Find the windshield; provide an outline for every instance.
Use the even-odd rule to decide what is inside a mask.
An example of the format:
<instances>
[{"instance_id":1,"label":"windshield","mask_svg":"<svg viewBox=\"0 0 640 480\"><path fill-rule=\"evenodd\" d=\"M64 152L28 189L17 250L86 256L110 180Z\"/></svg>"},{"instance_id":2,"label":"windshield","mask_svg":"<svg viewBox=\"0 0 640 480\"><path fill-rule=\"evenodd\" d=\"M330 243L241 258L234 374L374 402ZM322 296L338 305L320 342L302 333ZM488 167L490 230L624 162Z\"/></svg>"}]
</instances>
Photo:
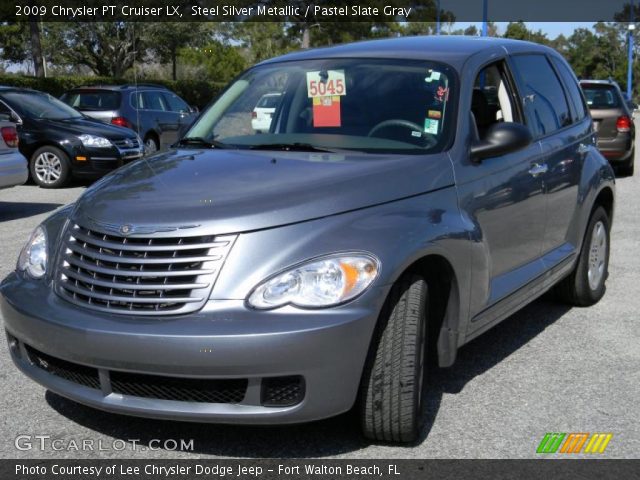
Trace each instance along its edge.
<instances>
[{"instance_id":1,"label":"windshield","mask_svg":"<svg viewBox=\"0 0 640 480\"><path fill-rule=\"evenodd\" d=\"M59 120L75 118L81 118L82 114L50 95L42 93L7 92L3 94L4 98L16 110L23 115L34 118L43 119Z\"/></svg>"},{"instance_id":2,"label":"windshield","mask_svg":"<svg viewBox=\"0 0 640 480\"><path fill-rule=\"evenodd\" d=\"M288 62L259 66L248 71L226 89L219 99L205 111L187 133L186 138L196 138L228 147L245 148L281 149L288 145L340 150L344 149L378 153L433 153L446 148L452 131L453 101L457 95L455 77L452 68L440 63L389 59L319 59L307 61Z\"/></svg>"},{"instance_id":3,"label":"windshield","mask_svg":"<svg viewBox=\"0 0 640 480\"><path fill-rule=\"evenodd\" d=\"M90 91L75 91L64 94L61 98L63 102L79 110L96 111L105 111L118 109L120 104L120 93L118 92L103 90L92 90Z\"/></svg>"},{"instance_id":4,"label":"windshield","mask_svg":"<svg viewBox=\"0 0 640 480\"><path fill-rule=\"evenodd\" d=\"M617 93L613 87L609 86L604 86L592 84L583 84L582 87L589 107L595 109L599 109L618 108L620 105L619 99Z\"/></svg>"}]
</instances>

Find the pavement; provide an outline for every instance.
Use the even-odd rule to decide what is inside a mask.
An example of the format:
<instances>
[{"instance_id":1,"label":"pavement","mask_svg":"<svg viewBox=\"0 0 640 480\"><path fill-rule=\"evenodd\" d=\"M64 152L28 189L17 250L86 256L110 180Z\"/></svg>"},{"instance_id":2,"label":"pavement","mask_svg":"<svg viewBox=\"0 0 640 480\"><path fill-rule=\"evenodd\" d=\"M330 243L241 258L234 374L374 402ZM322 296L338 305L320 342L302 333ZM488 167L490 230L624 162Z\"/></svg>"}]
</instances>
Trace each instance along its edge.
<instances>
[{"instance_id":1,"label":"pavement","mask_svg":"<svg viewBox=\"0 0 640 480\"><path fill-rule=\"evenodd\" d=\"M0 458L198 458L229 457L262 458L327 457L369 459L404 458L536 458L535 450L546 432L613 432L607 451L598 458L640 458L640 197L640 174L617 181L617 205L611 240L610 274L604 299L591 308L567 308L546 295L461 349L456 363L452 368L435 370L430 375L431 390L427 401L430 418L420 441L410 447L370 443L360 436L356 416L349 414L310 424L282 427L231 426L160 421L109 414L74 403L48 391L20 374L10 361L5 340L0 342ZM0 278L13 270L19 252L30 231L55 210L75 200L86 188L86 183L59 190L44 190L31 185L0 191Z\"/></svg>"}]
</instances>

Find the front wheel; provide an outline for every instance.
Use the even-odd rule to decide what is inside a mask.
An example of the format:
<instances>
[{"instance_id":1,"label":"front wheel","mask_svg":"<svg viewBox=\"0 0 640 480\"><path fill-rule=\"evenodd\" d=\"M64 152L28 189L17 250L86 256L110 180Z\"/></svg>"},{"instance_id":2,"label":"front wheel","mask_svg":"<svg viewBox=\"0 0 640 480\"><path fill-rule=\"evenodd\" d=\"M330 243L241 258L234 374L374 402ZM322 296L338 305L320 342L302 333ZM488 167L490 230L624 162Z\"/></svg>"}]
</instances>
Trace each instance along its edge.
<instances>
[{"instance_id":1,"label":"front wheel","mask_svg":"<svg viewBox=\"0 0 640 480\"><path fill-rule=\"evenodd\" d=\"M577 264L572 273L558 285L558 291L562 299L569 304L577 306L589 306L598 302L603 296L605 292L605 284L608 274L608 270L610 247L610 225L608 215L602 207L597 207L592 214L587 229Z\"/></svg>"},{"instance_id":2,"label":"front wheel","mask_svg":"<svg viewBox=\"0 0 640 480\"><path fill-rule=\"evenodd\" d=\"M428 289L425 280L417 275L409 275L400 279L394 286L382 311L365 370L361 387L361 422L364 435L368 438L379 441L412 442L418 438L423 419L422 406L425 373Z\"/></svg>"},{"instance_id":3,"label":"front wheel","mask_svg":"<svg viewBox=\"0 0 640 480\"><path fill-rule=\"evenodd\" d=\"M47 188L58 188L64 186L68 181L70 177L70 162L68 156L61 150L52 146L44 146L35 151L29 162L29 166L31 177L40 187Z\"/></svg>"}]
</instances>

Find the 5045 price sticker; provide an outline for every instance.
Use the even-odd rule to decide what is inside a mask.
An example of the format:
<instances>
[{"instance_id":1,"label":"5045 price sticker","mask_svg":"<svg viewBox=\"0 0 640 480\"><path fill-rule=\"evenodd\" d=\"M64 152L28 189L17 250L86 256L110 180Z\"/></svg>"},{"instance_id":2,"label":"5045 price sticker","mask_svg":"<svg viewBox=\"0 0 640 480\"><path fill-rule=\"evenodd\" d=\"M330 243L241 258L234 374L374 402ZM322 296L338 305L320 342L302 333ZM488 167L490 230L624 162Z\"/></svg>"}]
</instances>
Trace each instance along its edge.
<instances>
[{"instance_id":1,"label":"5045 price sticker","mask_svg":"<svg viewBox=\"0 0 640 480\"><path fill-rule=\"evenodd\" d=\"M310 98L329 96L342 96L346 95L346 84L344 70L328 70L326 71L307 72L306 76L307 82L307 93Z\"/></svg>"}]
</instances>

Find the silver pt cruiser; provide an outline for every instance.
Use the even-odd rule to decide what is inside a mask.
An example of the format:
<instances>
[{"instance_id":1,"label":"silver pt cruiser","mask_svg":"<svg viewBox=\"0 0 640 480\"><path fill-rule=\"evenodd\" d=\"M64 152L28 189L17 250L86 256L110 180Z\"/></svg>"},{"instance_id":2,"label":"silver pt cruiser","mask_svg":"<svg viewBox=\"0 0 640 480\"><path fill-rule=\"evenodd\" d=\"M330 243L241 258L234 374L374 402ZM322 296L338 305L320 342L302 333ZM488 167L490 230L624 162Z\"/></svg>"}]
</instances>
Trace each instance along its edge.
<instances>
[{"instance_id":1,"label":"silver pt cruiser","mask_svg":"<svg viewBox=\"0 0 640 480\"><path fill-rule=\"evenodd\" d=\"M34 231L20 255L16 270L1 283L1 306L12 359L25 374L51 390L83 404L125 414L190 421L265 424L307 422L359 408L364 435L375 440L415 441L423 418L423 400L429 391L428 366L452 366L459 348L553 287L571 304L585 306L597 302L605 292L614 202L614 177L610 166L595 147L591 118L573 72L557 52L535 44L501 39L421 37L366 42L291 54L256 65L237 79L209 106L173 150L123 167L88 188L77 202L53 214ZM252 129L252 114L261 98L275 97L267 128Z\"/></svg>"}]
</instances>

